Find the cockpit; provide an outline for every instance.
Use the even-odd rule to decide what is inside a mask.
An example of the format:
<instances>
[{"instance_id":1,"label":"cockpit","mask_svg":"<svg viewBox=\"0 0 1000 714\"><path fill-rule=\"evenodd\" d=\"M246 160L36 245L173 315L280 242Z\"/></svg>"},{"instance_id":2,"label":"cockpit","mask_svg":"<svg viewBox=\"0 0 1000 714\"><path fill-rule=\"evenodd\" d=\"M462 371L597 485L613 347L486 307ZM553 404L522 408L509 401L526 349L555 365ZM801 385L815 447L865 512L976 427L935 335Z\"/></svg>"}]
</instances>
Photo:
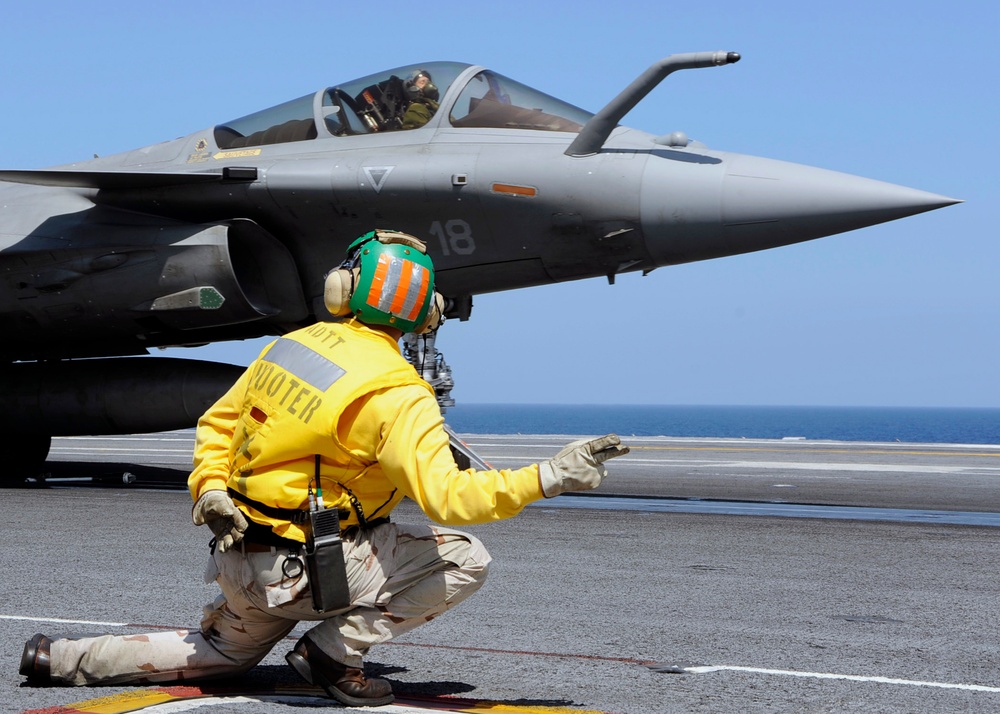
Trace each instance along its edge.
<instances>
[{"instance_id":1,"label":"cockpit","mask_svg":"<svg viewBox=\"0 0 1000 714\"><path fill-rule=\"evenodd\" d=\"M220 149L228 150L330 137L341 137L418 129L425 126L467 128L520 129L577 133L591 117L590 113L489 70L482 70L469 76L471 65L449 62L435 62L399 68L328 88L214 127L215 140Z\"/></svg>"}]
</instances>

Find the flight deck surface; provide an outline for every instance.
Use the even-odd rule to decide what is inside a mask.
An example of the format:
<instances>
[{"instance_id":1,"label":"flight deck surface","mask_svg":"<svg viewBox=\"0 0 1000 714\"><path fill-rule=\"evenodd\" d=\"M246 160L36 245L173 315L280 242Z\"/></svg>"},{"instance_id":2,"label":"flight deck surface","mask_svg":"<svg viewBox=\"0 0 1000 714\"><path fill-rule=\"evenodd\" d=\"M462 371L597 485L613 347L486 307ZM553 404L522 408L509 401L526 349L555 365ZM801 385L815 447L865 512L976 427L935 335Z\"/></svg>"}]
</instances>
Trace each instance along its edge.
<instances>
[{"instance_id":1,"label":"flight deck surface","mask_svg":"<svg viewBox=\"0 0 1000 714\"><path fill-rule=\"evenodd\" d=\"M866 710L935 712L1000 709L996 528L893 517L913 510L1000 514L1000 448L989 446L644 438L622 437L633 453L609 463L610 477L595 494L539 502L512 520L466 528L484 542L495 559L485 588L446 616L369 653L370 673L392 680L401 707L451 710L629 712ZM6 596L1 618L4 704L17 712L78 704L142 688L23 688L16 669L23 643L32 633L129 633L197 625L201 606L215 596L215 586L200 582L207 551L207 530L190 526L190 498L181 488L193 446L191 431L155 435L56 439L50 459L51 488L4 490ZM212 712L293 712L305 705L287 692L301 686L277 647L251 675L234 684L243 700L198 700ZM554 454L571 436L463 436L494 467L522 465ZM654 504L746 503L825 506L839 517L808 517L787 513L751 516L650 508ZM854 508L885 508L885 519L863 521L851 516ZM393 515L401 522L425 518L407 501ZM62 480L95 476L106 481L103 488ZM111 487L127 471L137 477L130 486Z\"/></svg>"}]
</instances>

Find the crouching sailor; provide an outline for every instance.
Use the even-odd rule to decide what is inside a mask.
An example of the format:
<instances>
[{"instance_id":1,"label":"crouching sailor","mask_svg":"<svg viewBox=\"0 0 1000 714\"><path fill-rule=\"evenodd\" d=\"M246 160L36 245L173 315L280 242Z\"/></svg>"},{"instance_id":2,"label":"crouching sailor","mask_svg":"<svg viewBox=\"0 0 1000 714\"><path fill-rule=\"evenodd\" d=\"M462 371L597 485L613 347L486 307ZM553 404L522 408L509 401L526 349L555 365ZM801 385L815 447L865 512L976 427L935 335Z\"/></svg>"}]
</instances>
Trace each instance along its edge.
<instances>
[{"instance_id":1,"label":"crouching sailor","mask_svg":"<svg viewBox=\"0 0 1000 714\"><path fill-rule=\"evenodd\" d=\"M195 525L208 525L214 534L209 574L222 590L197 629L133 635L53 639L37 634L25 645L19 672L35 685L139 684L202 680L242 674L252 668L303 619L316 622L285 657L302 677L345 706L379 706L394 700L389 682L364 676L363 659L371 646L392 639L445 612L483 586L491 556L475 537L446 527L390 523L390 514L404 496L414 500L434 522L447 526L479 523L516 516L528 503L567 491L596 488L607 474L603 461L627 452L615 435L570 444L551 460L514 470L459 470L432 389L402 357L397 343L404 333L433 330L440 324L443 299L434 291L434 269L421 241L407 234L378 230L367 233L350 246L346 261L326 279L325 301L337 321L320 323L285 335L268 345L235 385L198 420L193 472L189 478Z\"/></svg>"}]
</instances>

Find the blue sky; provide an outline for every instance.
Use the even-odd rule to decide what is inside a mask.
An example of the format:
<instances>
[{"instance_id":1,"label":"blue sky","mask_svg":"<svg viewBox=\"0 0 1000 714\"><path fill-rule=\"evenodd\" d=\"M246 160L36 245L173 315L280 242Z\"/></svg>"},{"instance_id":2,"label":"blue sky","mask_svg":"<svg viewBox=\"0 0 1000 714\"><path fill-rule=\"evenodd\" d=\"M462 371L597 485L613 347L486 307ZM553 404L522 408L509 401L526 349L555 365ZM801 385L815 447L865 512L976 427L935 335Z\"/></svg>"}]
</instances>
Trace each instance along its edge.
<instances>
[{"instance_id":1,"label":"blue sky","mask_svg":"<svg viewBox=\"0 0 1000 714\"><path fill-rule=\"evenodd\" d=\"M960 198L967 203L891 223L786 248L619 277L614 287L602 279L476 297L472 321L447 323L438 341L458 382L452 396L465 403L766 404L1000 407L1000 278L998 131L1000 97L995 46L1000 27L1000 5L990 2L715 2L707 3L589 2L424 3L124 2L36 2L5 6L0 27L0 164L4 168L40 168L123 151L181 136L327 86L399 65L443 59L481 64L594 112L653 62L678 51L732 50L744 55L737 66L675 73L633 110L622 123L660 135L679 129L715 149L765 156L856 174ZM184 351L184 356L247 363L263 345L248 341Z\"/></svg>"}]
</instances>

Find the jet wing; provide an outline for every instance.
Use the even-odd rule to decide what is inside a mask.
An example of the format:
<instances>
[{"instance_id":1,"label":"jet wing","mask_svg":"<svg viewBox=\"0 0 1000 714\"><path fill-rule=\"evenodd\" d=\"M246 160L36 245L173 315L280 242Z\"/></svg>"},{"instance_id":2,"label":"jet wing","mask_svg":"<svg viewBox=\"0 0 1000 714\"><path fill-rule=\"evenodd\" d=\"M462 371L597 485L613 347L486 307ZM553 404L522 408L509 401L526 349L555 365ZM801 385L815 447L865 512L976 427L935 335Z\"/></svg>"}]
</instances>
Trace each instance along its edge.
<instances>
[{"instance_id":1,"label":"jet wing","mask_svg":"<svg viewBox=\"0 0 1000 714\"><path fill-rule=\"evenodd\" d=\"M101 189L144 189L214 182L225 180L240 181L251 181L257 178L256 168L225 167L222 171L212 172L161 172L73 170L0 170L0 181L47 186Z\"/></svg>"}]
</instances>

